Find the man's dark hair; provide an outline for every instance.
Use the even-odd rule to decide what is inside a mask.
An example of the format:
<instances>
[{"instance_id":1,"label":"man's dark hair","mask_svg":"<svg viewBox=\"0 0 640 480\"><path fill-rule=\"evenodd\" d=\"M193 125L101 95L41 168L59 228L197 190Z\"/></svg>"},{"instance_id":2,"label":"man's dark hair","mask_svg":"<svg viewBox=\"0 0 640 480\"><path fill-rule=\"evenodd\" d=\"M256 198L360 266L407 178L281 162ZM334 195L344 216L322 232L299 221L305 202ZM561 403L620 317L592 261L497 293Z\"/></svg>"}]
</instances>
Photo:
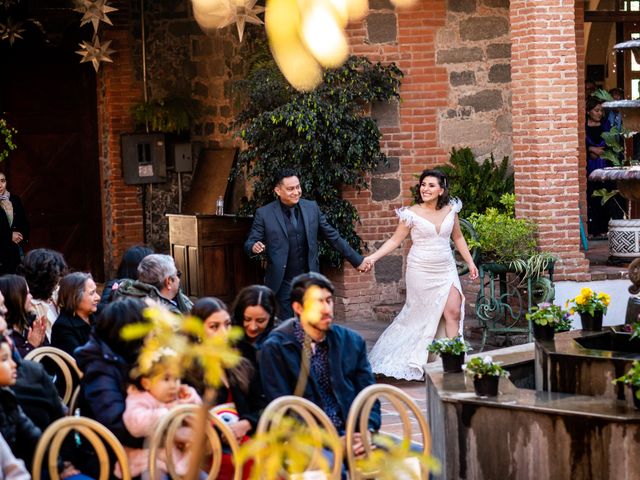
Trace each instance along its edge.
<instances>
[{"instance_id":1,"label":"man's dark hair","mask_svg":"<svg viewBox=\"0 0 640 480\"><path fill-rule=\"evenodd\" d=\"M305 292L312 285L328 290L333 294L334 292L334 287L330 280L322 274L315 272L309 272L307 273L301 274L295 277L292 282L291 299L291 303L296 302L302 304Z\"/></svg>"},{"instance_id":2,"label":"man's dark hair","mask_svg":"<svg viewBox=\"0 0 640 480\"><path fill-rule=\"evenodd\" d=\"M299 175L297 171L291 168L286 168L279 170L276 177L276 181L275 186L279 185L283 180L285 178L292 177L294 176L299 178Z\"/></svg>"}]
</instances>

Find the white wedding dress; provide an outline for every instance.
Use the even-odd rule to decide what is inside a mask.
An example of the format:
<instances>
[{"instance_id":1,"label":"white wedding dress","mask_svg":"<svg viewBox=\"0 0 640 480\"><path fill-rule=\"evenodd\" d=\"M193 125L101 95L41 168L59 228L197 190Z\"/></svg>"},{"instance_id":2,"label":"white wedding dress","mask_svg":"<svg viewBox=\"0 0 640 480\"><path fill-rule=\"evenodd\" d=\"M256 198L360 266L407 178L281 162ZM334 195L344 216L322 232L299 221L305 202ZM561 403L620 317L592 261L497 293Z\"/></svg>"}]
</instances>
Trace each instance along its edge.
<instances>
[{"instance_id":1,"label":"white wedding dress","mask_svg":"<svg viewBox=\"0 0 640 480\"><path fill-rule=\"evenodd\" d=\"M404 307L392 323L379 338L368 356L374 373L400 379L419 380L423 378L424 372L423 365L429 360L427 348L434 338L444 337L444 308L452 286L460 292L462 299L459 333L462 334L464 314L464 299L450 243L450 239L456 213L460 211L462 206L460 201L452 201L450 211L445 217L438 231L434 224L405 207L396 211L400 220L411 229L411 237L413 244L408 255L406 274L406 301Z\"/></svg>"}]
</instances>

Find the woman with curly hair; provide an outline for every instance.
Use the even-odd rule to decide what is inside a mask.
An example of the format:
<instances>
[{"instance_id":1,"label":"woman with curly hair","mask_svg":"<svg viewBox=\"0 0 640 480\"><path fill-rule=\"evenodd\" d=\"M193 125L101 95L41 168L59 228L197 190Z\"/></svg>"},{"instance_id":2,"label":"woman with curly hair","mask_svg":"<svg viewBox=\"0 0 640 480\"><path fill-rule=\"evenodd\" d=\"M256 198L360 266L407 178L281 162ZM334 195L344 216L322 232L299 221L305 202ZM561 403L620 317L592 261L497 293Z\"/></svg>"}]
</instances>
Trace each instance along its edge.
<instances>
[{"instance_id":1,"label":"woman with curly hair","mask_svg":"<svg viewBox=\"0 0 640 480\"><path fill-rule=\"evenodd\" d=\"M29 251L25 256L22 263L18 269L18 273L26 279L31 294L35 314L37 318L46 317L46 337L50 342L52 327L60 313L57 304L58 285L61 278L67 274L68 267L61 253L50 249L40 248Z\"/></svg>"}]
</instances>

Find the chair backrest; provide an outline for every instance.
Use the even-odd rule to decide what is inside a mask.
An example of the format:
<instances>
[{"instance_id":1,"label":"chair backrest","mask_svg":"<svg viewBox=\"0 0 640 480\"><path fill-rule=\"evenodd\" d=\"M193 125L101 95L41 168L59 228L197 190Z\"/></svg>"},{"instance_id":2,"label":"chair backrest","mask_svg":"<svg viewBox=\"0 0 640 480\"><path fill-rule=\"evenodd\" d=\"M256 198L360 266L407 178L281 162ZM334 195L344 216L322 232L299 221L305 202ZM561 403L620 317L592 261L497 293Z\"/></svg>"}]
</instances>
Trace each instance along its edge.
<instances>
[{"instance_id":1,"label":"chair backrest","mask_svg":"<svg viewBox=\"0 0 640 480\"><path fill-rule=\"evenodd\" d=\"M288 475L283 469L282 476L286 478L297 479L320 478L322 474L319 470L319 458L323 456L327 450L331 451L333 464L329 474L323 477L332 480L341 478L343 455L342 445L335 427L325 412L313 403L301 397L295 396L284 396L276 399L267 406L261 416L256 430L257 434L266 432L280 424L286 416L293 417L307 426L314 444L320 447L315 449L304 474ZM332 442L325 442L325 438L330 438Z\"/></svg>"},{"instance_id":2,"label":"chair backrest","mask_svg":"<svg viewBox=\"0 0 640 480\"><path fill-rule=\"evenodd\" d=\"M62 400L69 408L72 414L77 399L80 386L79 381L82 377L82 372L78 367L74 358L66 352L60 349L49 346L45 346L34 349L25 356L25 359L40 363L46 360L45 365L50 374L51 364L61 375L56 377L55 383L61 396Z\"/></svg>"},{"instance_id":3,"label":"chair backrest","mask_svg":"<svg viewBox=\"0 0 640 480\"><path fill-rule=\"evenodd\" d=\"M67 416L52 423L43 433L37 445L33 458L32 479L37 480L48 477L52 480L61 480L58 471L58 459L61 447L64 440L70 432L75 431L84 436L96 452L100 468L99 480L108 480L112 475L113 469L106 446L113 451L122 471L122 480L131 480L127 456L123 446L109 430L97 421L85 417L75 416ZM48 448L47 462L48 475L42 475L42 464Z\"/></svg>"},{"instance_id":4,"label":"chair backrest","mask_svg":"<svg viewBox=\"0 0 640 480\"><path fill-rule=\"evenodd\" d=\"M205 433L211 449L212 460L207 479L213 480L217 478L220 471L223 451L220 433L224 437L233 457L236 457L239 446L235 436L224 422L217 416L207 412L203 421L202 416L202 407L197 405L180 405L171 409L168 414L164 416L158 424L149 442L149 478L153 480L162 478L162 474L158 470L157 459L162 448L166 452L165 459L168 473L171 478L181 478L176 469L174 462L174 457L172 453L175 447L175 435L188 417L196 420L192 423L195 431L196 425L204 425ZM234 480L240 480L242 476L242 468L235 468ZM198 445L193 445L196 447L189 453L197 454Z\"/></svg>"},{"instance_id":5,"label":"chair backrest","mask_svg":"<svg viewBox=\"0 0 640 480\"><path fill-rule=\"evenodd\" d=\"M375 384L365 388L357 396L351 406L347 420L346 429L346 454L349 468L350 478L354 480L372 478L377 478L379 471L363 471L358 468L353 450L354 436L356 432L368 432L368 422L374 403L384 397L388 400L399 415L402 423L403 434L402 438L411 441L413 430L410 413L416 418L422 438L422 454L430 454L431 448L431 438L429 428L424 416L412 398L400 389L394 386L386 384ZM361 435L365 452L364 457L368 457L375 447L372 443L370 434ZM420 478L427 479L429 474L424 468L420 467ZM415 462L408 460L407 468L415 468Z\"/></svg>"}]
</instances>

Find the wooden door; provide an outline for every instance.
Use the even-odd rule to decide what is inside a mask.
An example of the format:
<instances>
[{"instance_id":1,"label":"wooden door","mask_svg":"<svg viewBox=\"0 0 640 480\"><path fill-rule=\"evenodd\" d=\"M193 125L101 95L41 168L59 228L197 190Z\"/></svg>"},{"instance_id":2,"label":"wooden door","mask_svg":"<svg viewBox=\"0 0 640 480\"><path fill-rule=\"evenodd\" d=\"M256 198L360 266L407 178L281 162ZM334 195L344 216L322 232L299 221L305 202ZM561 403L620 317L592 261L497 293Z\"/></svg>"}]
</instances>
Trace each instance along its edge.
<instances>
[{"instance_id":1,"label":"wooden door","mask_svg":"<svg viewBox=\"0 0 640 480\"><path fill-rule=\"evenodd\" d=\"M104 280L102 220L98 154L95 74L90 64L79 64L68 44L63 48L31 47L10 49L5 46L0 51L0 61L3 73L0 77L0 110L18 131L16 138L17 148L0 168L7 173L9 191L14 192L22 198L31 227L30 241L27 249L46 247L62 252L71 268L92 273L97 280Z\"/></svg>"}]
</instances>

